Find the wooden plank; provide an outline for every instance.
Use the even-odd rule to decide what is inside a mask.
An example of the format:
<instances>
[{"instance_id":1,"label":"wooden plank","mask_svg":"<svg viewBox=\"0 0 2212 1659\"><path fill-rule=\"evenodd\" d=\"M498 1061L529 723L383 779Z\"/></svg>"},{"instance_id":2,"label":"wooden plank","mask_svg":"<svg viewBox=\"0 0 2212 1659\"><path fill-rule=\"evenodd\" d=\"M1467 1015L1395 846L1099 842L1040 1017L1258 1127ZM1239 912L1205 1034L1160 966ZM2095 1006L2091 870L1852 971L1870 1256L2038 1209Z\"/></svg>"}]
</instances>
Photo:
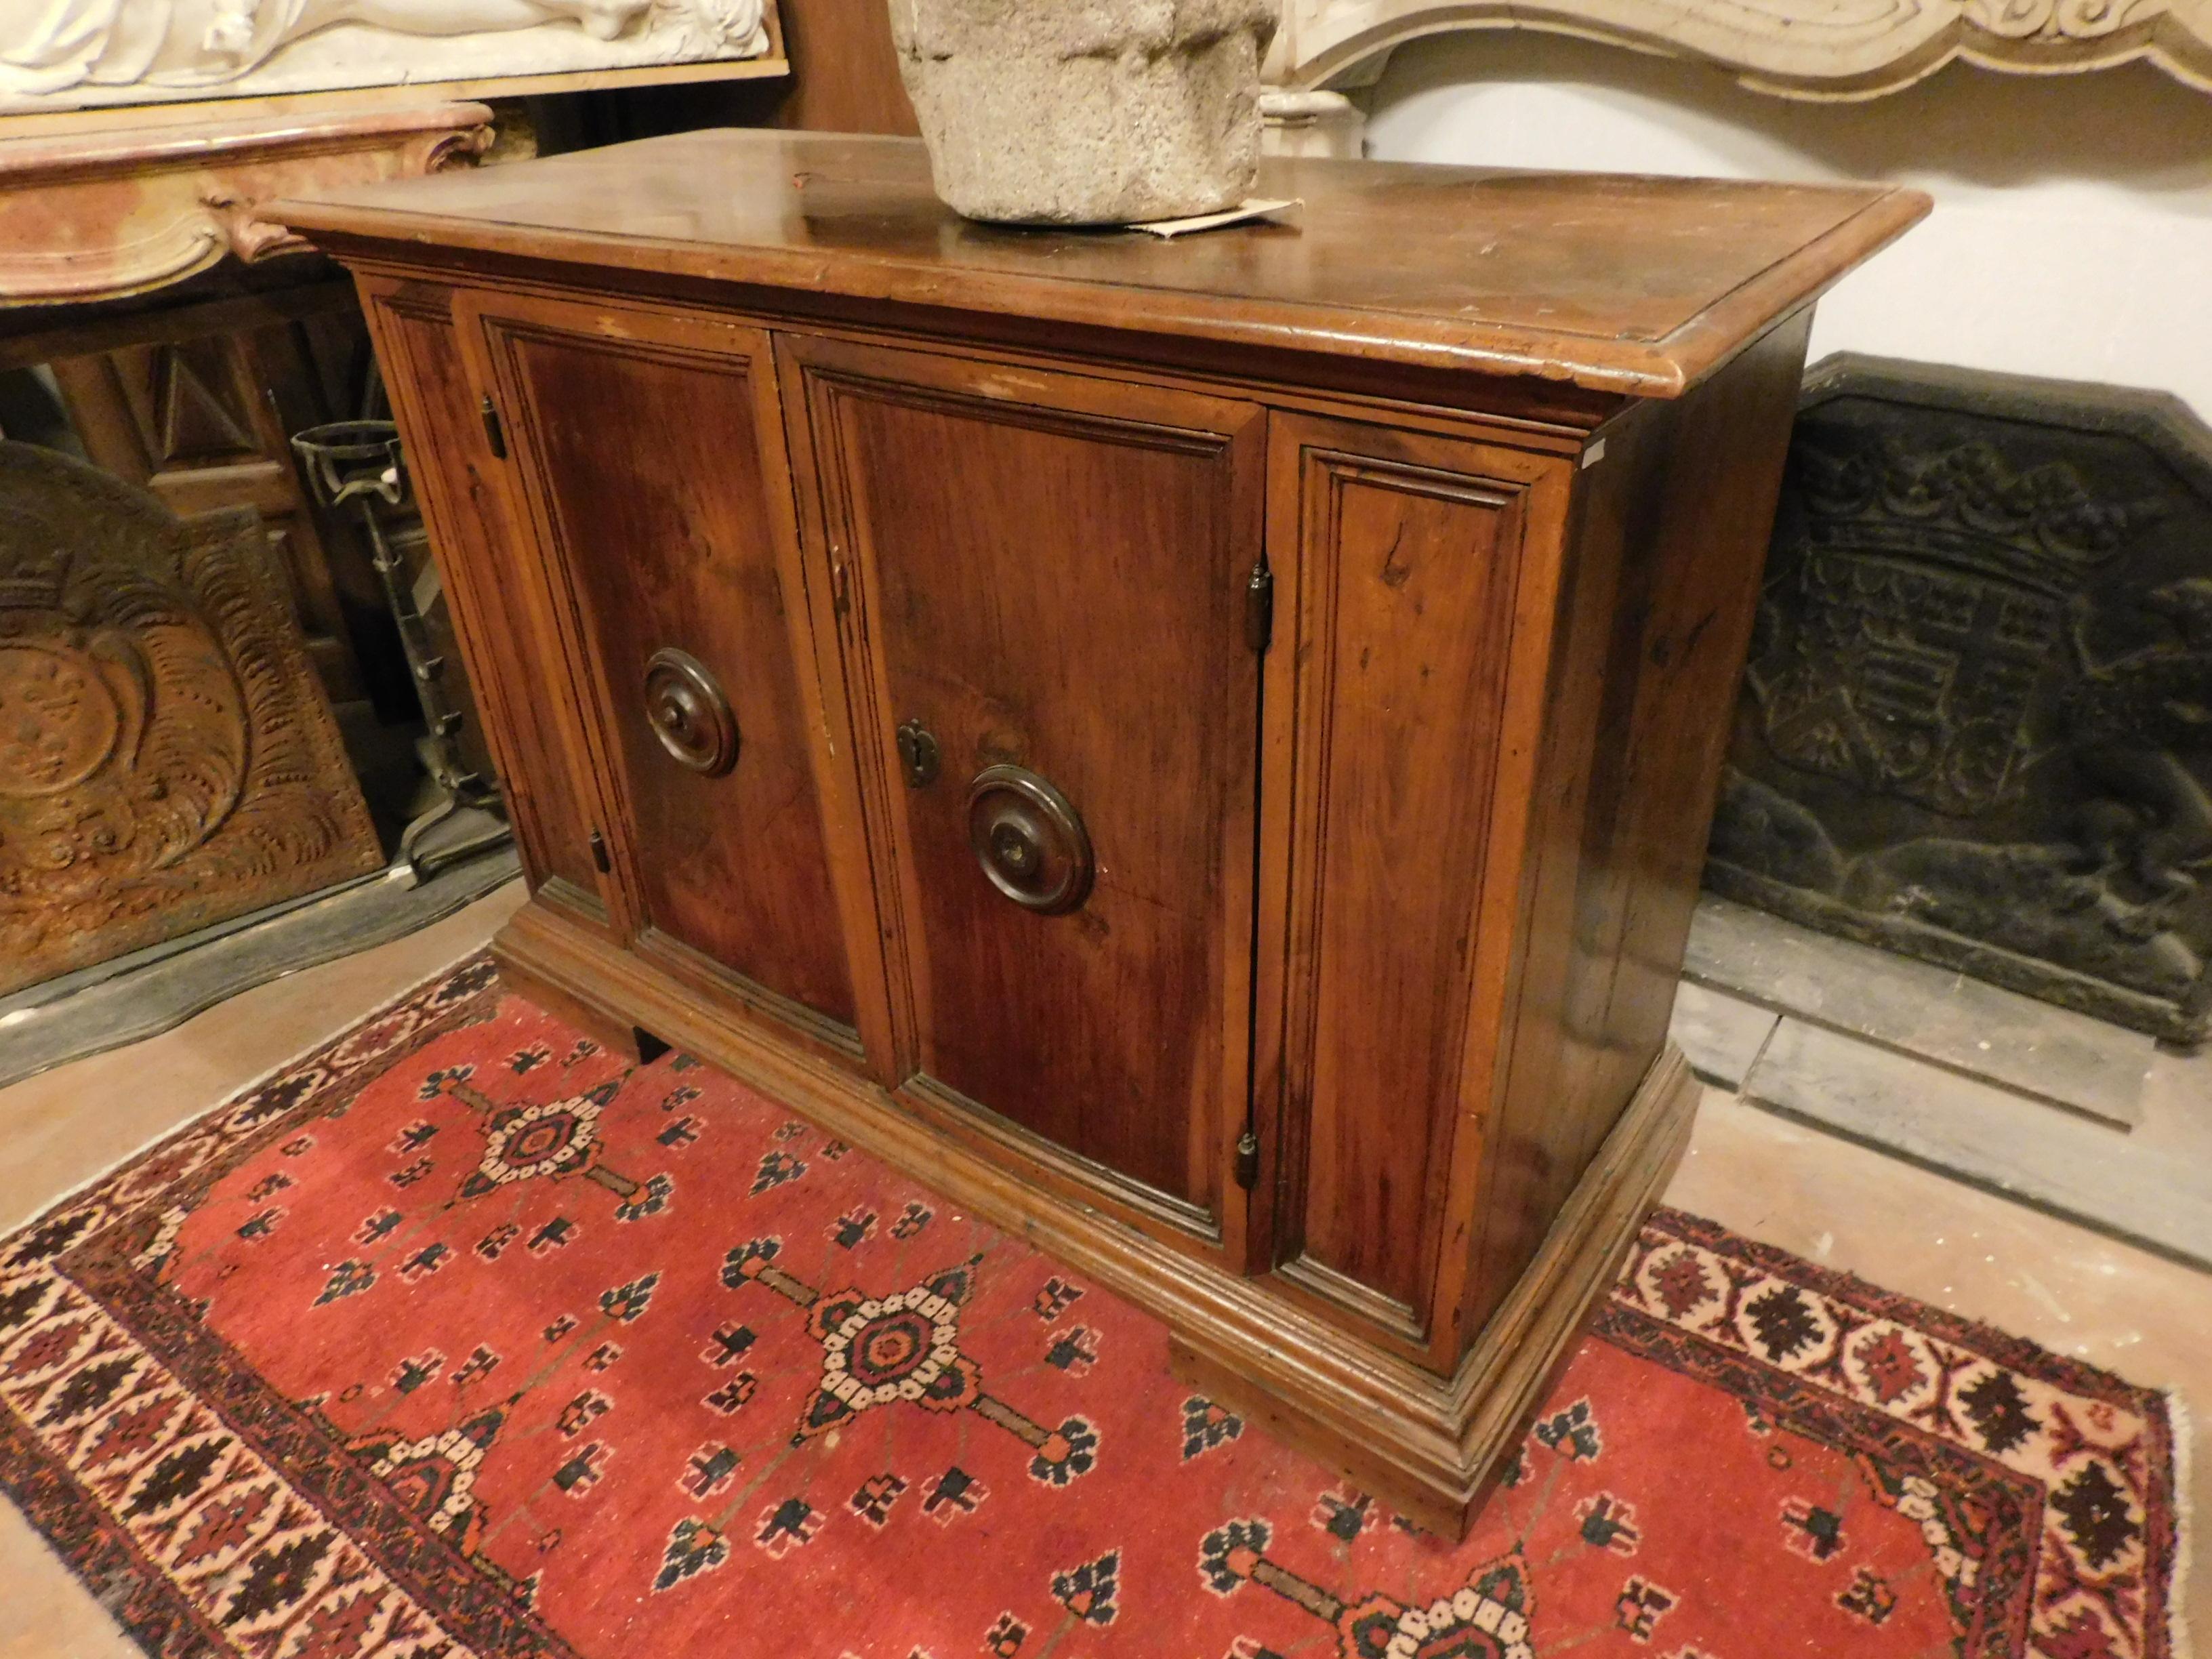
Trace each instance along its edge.
<instances>
[{"instance_id":1,"label":"wooden plank","mask_svg":"<svg viewBox=\"0 0 2212 1659\"><path fill-rule=\"evenodd\" d=\"M2176 1156L2175 1149L2081 1117L2039 1106L1996 1086L1798 1019L1784 1018L1743 1086L1746 1100L2189 1263L2212 1268L2212 1159Z\"/></svg>"},{"instance_id":2,"label":"wooden plank","mask_svg":"<svg viewBox=\"0 0 2212 1659\"><path fill-rule=\"evenodd\" d=\"M1530 775L1530 860L1522 880L1523 951L1507 1012L1510 1033L1498 1108L1472 1140L1485 1146L1483 1187L1455 1212L1480 1217L1478 1264L1462 1319L1475 1329L1484 1303L1522 1270L1551 1216L1644 1067L1664 1043L1692 913L1738 678L1756 610L1758 584L1811 320L1802 311L1779 323L1717 376L1680 402L1644 405L1614 423L1580 470L1573 548L1553 600L1560 642L1544 672L1549 688L1540 757Z\"/></svg>"},{"instance_id":3,"label":"wooden plank","mask_svg":"<svg viewBox=\"0 0 2212 1659\"><path fill-rule=\"evenodd\" d=\"M1744 905L1706 895L1699 903L1683 969L1686 979L1752 1002L2122 1127L2142 1121L2142 1083L2157 1049L2154 1038L1930 964L1829 936Z\"/></svg>"}]
</instances>

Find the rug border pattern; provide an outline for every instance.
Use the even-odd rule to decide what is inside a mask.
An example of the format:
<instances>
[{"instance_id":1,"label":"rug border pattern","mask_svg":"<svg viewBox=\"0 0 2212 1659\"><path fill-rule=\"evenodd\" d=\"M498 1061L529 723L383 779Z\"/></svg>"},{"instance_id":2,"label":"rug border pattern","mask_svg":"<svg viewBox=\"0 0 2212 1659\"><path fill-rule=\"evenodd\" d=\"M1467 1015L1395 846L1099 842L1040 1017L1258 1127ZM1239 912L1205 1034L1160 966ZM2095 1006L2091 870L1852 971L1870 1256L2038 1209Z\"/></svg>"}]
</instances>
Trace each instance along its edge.
<instances>
[{"instance_id":1,"label":"rug border pattern","mask_svg":"<svg viewBox=\"0 0 2212 1659\"><path fill-rule=\"evenodd\" d=\"M489 1018L498 996L488 951L465 957L79 1188L0 1241L0 1297L36 1294L44 1311L0 1344L0 1361L17 1353L40 1331L74 1317L89 1322L77 1352L99 1346L132 1362L131 1393L112 1405L146 1402L179 1387L173 1373L111 1316L70 1272L79 1252L94 1253L113 1236L155 1231L185 1183L202 1189L270 1142L291 1134L306 1121L340 1114L361 1090L410 1053L444 1034ZM27 1378L0 1383L0 1486L112 1616L155 1656L235 1651L185 1585L162 1568L109 1504L85 1488L24 1416L13 1395L45 1384ZM356 1573L327 1588L329 1597L380 1596L392 1605L386 1629L420 1627L420 1639L387 1642L392 1659L416 1651L445 1659L480 1659L477 1649L456 1638L364 1553ZM249 1466L209 1495L270 1483L302 1510L314 1512L313 1501L228 1426ZM178 1443L175 1425L132 1467L142 1468ZM564 1656L567 1650L556 1640L511 1651ZM143 1186L147 1170L163 1173L158 1185Z\"/></svg>"},{"instance_id":2,"label":"rug border pattern","mask_svg":"<svg viewBox=\"0 0 2212 1659\"><path fill-rule=\"evenodd\" d=\"M1856 1411L1937 1439L2033 1483L2047 1497L2024 1623L2013 1654L2113 1654L2118 1659L2177 1659L2171 1592L2179 1552L2176 1442L2167 1395L2002 1331L1741 1236L1704 1218L1662 1207L1641 1232L1598 1323L1601 1333L1626 1319L1669 1327L1685 1341L1685 1369L1709 1368L1723 1354L1747 1358ZM2094 1479L2123 1494L2137 1534L2103 1560L2078 1540L2051 1499L2073 1482ZM1763 1341L1753 1311L1763 1297L1795 1285L1808 1307L1802 1349L1782 1355ZM1990 1377L2010 1378L2035 1423L2032 1431L1990 1432L1960 1401ZM1887 1396L1857 1355L1893 1334L1920 1370L1921 1382ZM1687 1251L1716 1285L1714 1294L1676 1308L1658 1280L1679 1251ZM2087 1645L2094 1631L2106 1646Z\"/></svg>"}]
</instances>

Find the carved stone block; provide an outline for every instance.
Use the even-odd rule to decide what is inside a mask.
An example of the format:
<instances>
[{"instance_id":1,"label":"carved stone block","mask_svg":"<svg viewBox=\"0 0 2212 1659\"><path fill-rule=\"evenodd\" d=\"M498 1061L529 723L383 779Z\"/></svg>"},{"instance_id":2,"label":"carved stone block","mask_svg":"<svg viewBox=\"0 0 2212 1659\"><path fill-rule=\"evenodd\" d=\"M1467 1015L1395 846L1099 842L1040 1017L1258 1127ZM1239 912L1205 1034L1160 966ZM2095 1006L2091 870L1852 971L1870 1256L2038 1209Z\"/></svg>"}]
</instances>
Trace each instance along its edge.
<instances>
[{"instance_id":1,"label":"carved stone block","mask_svg":"<svg viewBox=\"0 0 2212 1659\"><path fill-rule=\"evenodd\" d=\"M1260 155L1259 70L1277 20L1274 0L890 0L892 31L901 74L928 145L937 194L963 216L987 221L1066 223L1128 223L1212 212L1235 206L1250 192Z\"/></svg>"},{"instance_id":2,"label":"carved stone block","mask_svg":"<svg viewBox=\"0 0 2212 1659\"><path fill-rule=\"evenodd\" d=\"M1745 680L1706 879L1717 890L1848 937L1899 950L2178 1041L2201 1041L2212 1020L2212 434L2175 399L2158 395L1841 356L1808 376L1768 565L1759 633Z\"/></svg>"},{"instance_id":3,"label":"carved stone block","mask_svg":"<svg viewBox=\"0 0 2212 1659\"><path fill-rule=\"evenodd\" d=\"M307 660L257 515L243 510L182 521L149 494L69 459L28 445L0 442L0 994L381 867L383 858L362 798Z\"/></svg>"}]
</instances>

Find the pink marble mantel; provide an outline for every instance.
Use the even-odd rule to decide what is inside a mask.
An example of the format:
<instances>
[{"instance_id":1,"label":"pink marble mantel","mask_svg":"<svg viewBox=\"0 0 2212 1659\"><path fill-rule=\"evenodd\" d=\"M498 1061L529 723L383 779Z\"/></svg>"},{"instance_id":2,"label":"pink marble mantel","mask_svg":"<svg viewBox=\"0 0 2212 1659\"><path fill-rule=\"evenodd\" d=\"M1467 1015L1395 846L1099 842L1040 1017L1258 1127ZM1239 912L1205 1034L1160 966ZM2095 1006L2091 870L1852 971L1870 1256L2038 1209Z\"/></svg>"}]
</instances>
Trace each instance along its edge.
<instances>
[{"instance_id":1,"label":"pink marble mantel","mask_svg":"<svg viewBox=\"0 0 2212 1659\"><path fill-rule=\"evenodd\" d=\"M191 276L232 255L249 263L306 249L307 244L259 213L258 204L331 186L414 175L475 161L491 143L491 110L471 101L302 114L255 113L178 125L134 124L130 112L118 111L115 125L0 138L0 307L105 301L141 295Z\"/></svg>"}]
</instances>

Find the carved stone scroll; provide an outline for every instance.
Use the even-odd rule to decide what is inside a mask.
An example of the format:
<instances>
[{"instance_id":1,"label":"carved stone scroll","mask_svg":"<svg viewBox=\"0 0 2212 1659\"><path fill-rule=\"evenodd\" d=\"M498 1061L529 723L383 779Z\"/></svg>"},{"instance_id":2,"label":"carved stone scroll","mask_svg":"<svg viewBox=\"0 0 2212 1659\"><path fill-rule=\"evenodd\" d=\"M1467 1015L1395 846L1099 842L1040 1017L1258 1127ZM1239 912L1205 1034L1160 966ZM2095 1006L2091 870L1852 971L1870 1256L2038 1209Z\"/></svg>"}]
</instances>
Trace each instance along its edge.
<instances>
[{"instance_id":1,"label":"carved stone scroll","mask_svg":"<svg viewBox=\"0 0 2212 1659\"><path fill-rule=\"evenodd\" d=\"M356 782L307 662L257 516L246 510L182 521L149 495L67 458L23 444L0 442L0 994L382 866L383 856Z\"/></svg>"},{"instance_id":2,"label":"carved stone scroll","mask_svg":"<svg viewBox=\"0 0 2212 1659\"><path fill-rule=\"evenodd\" d=\"M2212 90L2212 0L1285 0L1284 21L1267 78L1272 86L1293 92L1370 82L1392 49L1419 36L1481 28L1530 27L1578 35L1667 55L1705 60L1733 70L1746 85L1778 94L1827 99L1875 96L1908 86L1957 58L1997 70L2038 74L2098 70L2142 58L2189 84Z\"/></svg>"},{"instance_id":3,"label":"carved stone scroll","mask_svg":"<svg viewBox=\"0 0 2212 1659\"><path fill-rule=\"evenodd\" d=\"M1809 379L1796 433L1706 878L1717 890L1832 932L1927 958L2179 1042L2212 1031L2212 432L2167 397L1846 356L1829 359Z\"/></svg>"}]
</instances>

